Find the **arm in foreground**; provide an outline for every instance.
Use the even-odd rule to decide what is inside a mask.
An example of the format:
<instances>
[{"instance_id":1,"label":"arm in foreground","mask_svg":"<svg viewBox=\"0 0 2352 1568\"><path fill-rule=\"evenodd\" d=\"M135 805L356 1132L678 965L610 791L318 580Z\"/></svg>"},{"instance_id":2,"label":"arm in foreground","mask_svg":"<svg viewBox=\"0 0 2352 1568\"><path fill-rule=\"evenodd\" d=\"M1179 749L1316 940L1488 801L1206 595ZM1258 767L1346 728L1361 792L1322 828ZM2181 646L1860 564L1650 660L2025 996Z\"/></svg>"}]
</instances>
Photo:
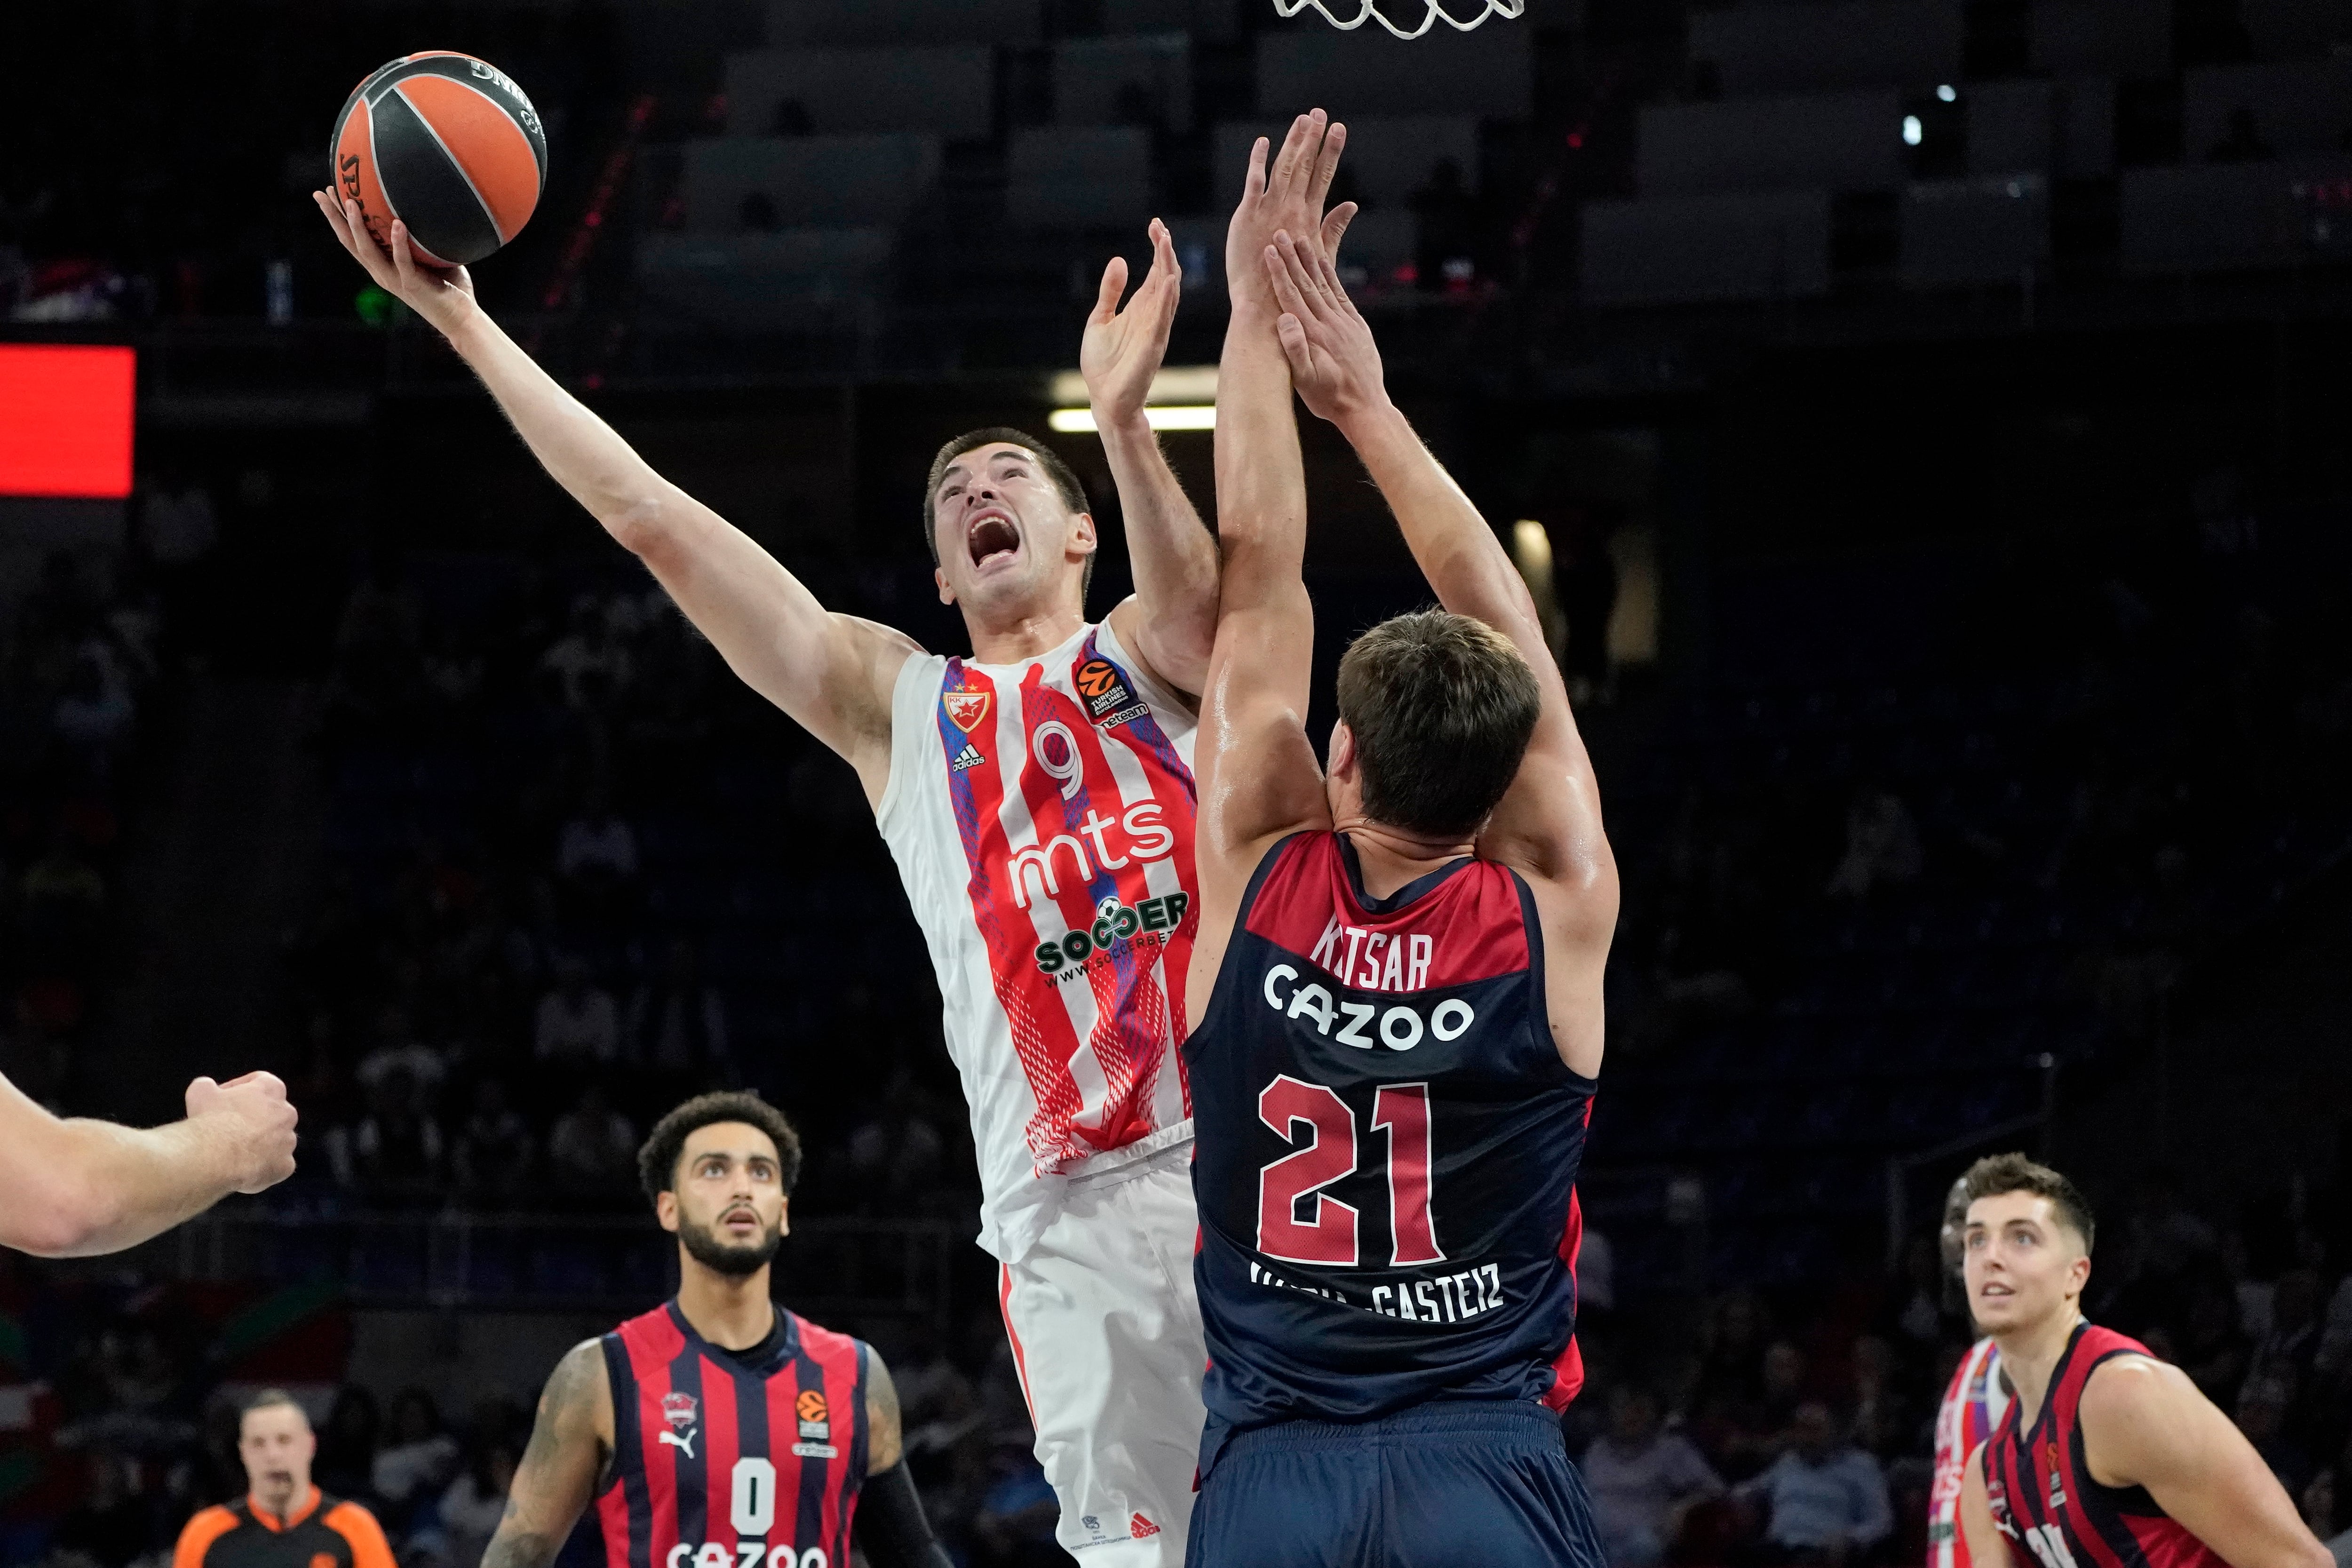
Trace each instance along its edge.
<instances>
[{"instance_id":1,"label":"arm in foreground","mask_svg":"<svg viewBox=\"0 0 2352 1568\"><path fill-rule=\"evenodd\" d=\"M1152 382L1162 363L1182 287L1182 274L1166 226L1155 218L1150 227L1155 255L1150 269L1123 310L1118 303L1129 272L1125 258L1114 258L1106 268L1096 308L1087 320L1079 359L1105 454L1118 492L1135 585L1134 596L1113 611L1114 630L1161 681L1189 694L1201 691L1214 636L1219 564L1215 542L1181 487L1148 422L1146 410Z\"/></svg>"},{"instance_id":2,"label":"arm in foreground","mask_svg":"<svg viewBox=\"0 0 2352 1568\"><path fill-rule=\"evenodd\" d=\"M1985 1478L1983 1447L1980 1444L1965 1462L1958 1510L1958 1525L1972 1568L2000 1568L2009 1561L2002 1537L1991 1516Z\"/></svg>"},{"instance_id":3,"label":"arm in foreground","mask_svg":"<svg viewBox=\"0 0 2352 1568\"><path fill-rule=\"evenodd\" d=\"M0 1076L0 1245L47 1258L100 1256L135 1246L204 1211L231 1193L259 1193L293 1173L296 1114L275 1075L254 1072L224 1086L200 1077L186 1090L187 1119L156 1129L133 1129L95 1120L57 1118Z\"/></svg>"},{"instance_id":4,"label":"arm in foreground","mask_svg":"<svg viewBox=\"0 0 2352 1568\"><path fill-rule=\"evenodd\" d=\"M2095 1369L2084 1389L2079 1407L2087 1468L2103 1485L2144 1487L2160 1508L2236 1568L2332 1568L2332 1557L2304 1522L2283 1486L2234 1424L2175 1366L2132 1355L2111 1361Z\"/></svg>"},{"instance_id":5,"label":"arm in foreground","mask_svg":"<svg viewBox=\"0 0 2352 1568\"><path fill-rule=\"evenodd\" d=\"M1297 119L1269 170L1265 140L1253 147L1243 195L1229 229L1226 260L1234 304L1221 363L1215 465L1223 563L1217 626L1197 745L1201 787L1197 853L1203 896L1202 938L1225 931L1255 865L1271 842L1287 832L1329 823L1321 772L1305 730L1313 637L1312 609L1301 577L1306 530L1305 480L1289 377L1275 331L1276 312L1260 258L1275 231L1316 221L1345 136L1318 112Z\"/></svg>"},{"instance_id":6,"label":"arm in foreground","mask_svg":"<svg viewBox=\"0 0 2352 1568\"><path fill-rule=\"evenodd\" d=\"M1391 508L1417 563L1445 610L1485 622L1512 641L1537 678L1541 708L1519 772L1479 837L1480 851L1521 871L1535 887L1551 963L1548 973L1555 1041L1567 1066L1587 1076L1598 1075L1602 1047L1601 973L1618 910L1618 877L1603 827L1592 770L1532 597L1491 527L1388 396L1377 345L1319 239L1285 234L1265 266L1280 307L1279 340L1302 400L1347 436Z\"/></svg>"},{"instance_id":7,"label":"arm in foreground","mask_svg":"<svg viewBox=\"0 0 2352 1568\"><path fill-rule=\"evenodd\" d=\"M952 1568L952 1561L935 1539L904 1458L900 1406L894 1384L883 1359L869 1350L866 1410L869 1462L855 1521L858 1545L875 1568Z\"/></svg>"},{"instance_id":8,"label":"arm in foreground","mask_svg":"<svg viewBox=\"0 0 2352 1568\"><path fill-rule=\"evenodd\" d=\"M545 1568L554 1561L590 1501L612 1451L612 1394L599 1342L592 1339L574 1346L559 1363L543 1390L528 1445L515 1472L502 1518L483 1556L481 1568Z\"/></svg>"},{"instance_id":9,"label":"arm in foreground","mask_svg":"<svg viewBox=\"0 0 2352 1568\"><path fill-rule=\"evenodd\" d=\"M739 677L856 766L872 801L878 799L887 773L890 686L915 644L902 634L864 620L826 611L808 590L752 539L658 474L617 432L563 389L479 308L464 268L437 271L415 262L404 224L394 222L389 255L366 233L354 205L319 192L317 201L339 240L376 282L442 332L483 384L544 468L621 544L637 556Z\"/></svg>"}]
</instances>

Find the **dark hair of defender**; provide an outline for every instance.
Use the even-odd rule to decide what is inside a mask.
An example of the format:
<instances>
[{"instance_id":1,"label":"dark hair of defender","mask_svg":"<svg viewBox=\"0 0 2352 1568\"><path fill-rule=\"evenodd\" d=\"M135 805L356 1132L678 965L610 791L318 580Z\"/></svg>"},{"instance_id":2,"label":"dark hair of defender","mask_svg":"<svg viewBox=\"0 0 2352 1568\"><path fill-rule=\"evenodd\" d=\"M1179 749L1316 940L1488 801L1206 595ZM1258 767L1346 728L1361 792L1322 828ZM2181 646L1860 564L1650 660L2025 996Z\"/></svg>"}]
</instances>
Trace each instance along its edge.
<instances>
[{"instance_id":1,"label":"dark hair of defender","mask_svg":"<svg viewBox=\"0 0 2352 1568\"><path fill-rule=\"evenodd\" d=\"M2032 1161L2021 1152L2013 1152L1983 1157L1971 1165L1961 1179L1969 1201L2021 1191L2049 1199L2063 1224L2081 1237L2085 1255L2091 1253L2095 1237L2095 1215L2085 1197L2069 1178L2053 1169Z\"/></svg>"},{"instance_id":2,"label":"dark hair of defender","mask_svg":"<svg viewBox=\"0 0 2352 1568\"><path fill-rule=\"evenodd\" d=\"M1353 734L1360 765L1364 810L1376 821L1418 833L1447 837L1475 831L1496 808L1518 772L1540 710L1540 692L1535 675L1514 645L1485 623L1438 609L1396 616L1358 636L1342 658L1338 677L1338 711Z\"/></svg>"},{"instance_id":3,"label":"dark hair of defender","mask_svg":"<svg viewBox=\"0 0 2352 1568\"><path fill-rule=\"evenodd\" d=\"M940 564L936 531L936 499L947 468L957 458L982 447L997 444L1017 445L1032 454L1073 512L1091 513L1091 507L1080 479L1050 447L1021 430L1003 426L971 430L946 443L935 457L929 474L922 506L924 541L935 567ZM1100 548L1087 560L1081 594L1089 589Z\"/></svg>"},{"instance_id":4,"label":"dark hair of defender","mask_svg":"<svg viewBox=\"0 0 2352 1568\"><path fill-rule=\"evenodd\" d=\"M641 1184L649 1201L655 1201L662 1192L674 1190L676 1172L688 1135L702 1127L723 1122L743 1122L766 1133L776 1147L782 1189L789 1195L796 1183L803 1163L802 1142L789 1119L754 1092L731 1090L709 1092L686 1100L661 1118L651 1131L637 1154Z\"/></svg>"}]
</instances>

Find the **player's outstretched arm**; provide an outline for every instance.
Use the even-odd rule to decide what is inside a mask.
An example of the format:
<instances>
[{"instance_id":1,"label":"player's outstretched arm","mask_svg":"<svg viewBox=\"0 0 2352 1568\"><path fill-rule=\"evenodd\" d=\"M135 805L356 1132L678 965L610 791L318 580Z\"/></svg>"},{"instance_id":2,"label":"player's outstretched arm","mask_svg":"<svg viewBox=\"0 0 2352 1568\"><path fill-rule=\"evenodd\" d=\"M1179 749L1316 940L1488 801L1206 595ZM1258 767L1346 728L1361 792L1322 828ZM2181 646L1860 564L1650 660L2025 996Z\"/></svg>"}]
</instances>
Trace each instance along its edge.
<instances>
[{"instance_id":1,"label":"player's outstretched arm","mask_svg":"<svg viewBox=\"0 0 2352 1568\"><path fill-rule=\"evenodd\" d=\"M1183 282L1170 232L1156 217L1149 226L1154 252L1152 266L1122 310L1119 301L1129 274L1125 258L1114 258L1106 267L1096 308L1087 321L1079 360L1098 431L1119 494L1136 593L1112 612L1113 629L1162 682L1189 694L1202 690L1214 634L1219 563L1214 542L1168 463L1145 413L1153 379L1162 364Z\"/></svg>"},{"instance_id":2,"label":"player's outstretched arm","mask_svg":"<svg viewBox=\"0 0 2352 1568\"><path fill-rule=\"evenodd\" d=\"M0 1245L44 1257L94 1257L135 1246L202 1212L231 1193L260 1193L294 1171L296 1112L276 1076L257 1071L223 1085L200 1077L186 1090L187 1119L161 1128L138 1130L95 1120L57 1118L0 1075Z\"/></svg>"},{"instance_id":3,"label":"player's outstretched arm","mask_svg":"<svg viewBox=\"0 0 2352 1568\"><path fill-rule=\"evenodd\" d=\"M1552 963L1548 968L1555 1039L1566 1064L1588 1077L1598 1073L1602 1047L1601 973L1618 908L1618 877L1603 829L1593 773L1531 595L1488 523L1390 400L1373 333L1340 283L1329 251L1310 231L1280 236L1265 268L1280 308L1279 340L1302 401L1347 436L1388 502L1423 573L1445 609L1483 621L1511 639L1538 678L1542 707L1522 767L1478 841L1481 852L1519 869L1535 888Z\"/></svg>"},{"instance_id":4,"label":"player's outstretched arm","mask_svg":"<svg viewBox=\"0 0 2352 1568\"><path fill-rule=\"evenodd\" d=\"M2000 1535L1990 1512L1984 1468L1983 1446L1979 1444L1964 1463L1958 1523L1970 1563L1984 1568L1998 1568L2008 1560Z\"/></svg>"},{"instance_id":5,"label":"player's outstretched arm","mask_svg":"<svg viewBox=\"0 0 2352 1568\"><path fill-rule=\"evenodd\" d=\"M935 1539L904 1459L900 1407L894 1383L881 1357L868 1350L866 1407L868 1467L856 1521L856 1543L873 1568L952 1568L952 1560Z\"/></svg>"},{"instance_id":6,"label":"player's outstretched arm","mask_svg":"<svg viewBox=\"0 0 2352 1568\"><path fill-rule=\"evenodd\" d=\"M539 1402L533 1429L515 1473L500 1522L484 1553L480 1568L547 1568L555 1559L590 1501L613 1457L614 1418L610 1384L600 1342L592 1338L568 1351L550 1376Z\"/></svg>"},{"instance_id":7,"label":"player's outstretched arm","mask_svg":"<svg viewBox=\"0 0 2352 1568\"><path fill-rule=\"evenodd\" d=\"M2116 1358L2095 1369L2084 1386L2079 1407L2086 1462L2094 1479L2111 1486L2145 1488L2165 1511L2236 1568L2332 1568L2332 1555L2305 1525L2284 1487L2235 1425L2176 1367L2137 1355Z\"/></svg>"},{"instance_id":8,"label":"player's outstretched arm","mask_svg":"<svg viewBox=\"0 0 2352 1568\"><path fill-rule=\"evenodd\" d=\"M1213 973L1248 878L1272 841L1292 831L1330 824L1321 772L1305 730L1313 637L1312 610L1301 577L1306 526L1304 474L1287 369L1274 333L1276 311L1260 258L1276 231L1316 226L1345 134L1318 112L1298 117L1269 167L1267 142L1256 142L1226 243L1232 311L1221 363L1215 465L1223 564L1217 626L1196 748L1201 789L1196 852L1204 905L1194 972Z\"/></svg>"},{"instance_id":9,"label":"player's outstretched arm","mask_svg":"<svg viewBox=\"0 0 2352 1568\"><path fill-rule=\"evenodd\" d=\"M751 538L656 473L614 430L565 391L478 307L466 269L435 270L414 261L404 225L394 222L389 254L366 233L356 206L320 191L315 199L344 247L381 287L399 298L444 334L485 385L548 472L622 544L638 557L740 678L857 767L870 800L878 800L887 775L890 688L915 643L895 630L825 610L807 589Z\"/></svg>"}]
</instances>

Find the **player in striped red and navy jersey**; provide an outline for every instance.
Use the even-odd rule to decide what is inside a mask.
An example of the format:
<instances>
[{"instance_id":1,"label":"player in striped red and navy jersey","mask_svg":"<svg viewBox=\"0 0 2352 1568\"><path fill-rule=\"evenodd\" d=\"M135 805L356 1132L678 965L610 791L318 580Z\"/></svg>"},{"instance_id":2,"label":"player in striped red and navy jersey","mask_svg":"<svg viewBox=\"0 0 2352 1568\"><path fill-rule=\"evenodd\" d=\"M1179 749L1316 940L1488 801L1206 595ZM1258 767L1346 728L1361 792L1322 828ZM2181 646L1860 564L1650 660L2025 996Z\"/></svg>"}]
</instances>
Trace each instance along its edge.
<instances>
[{"instance_id":1,"label":"player in striped red and navy jersey","mask_svg":"<svg viewBox=\"0 0 2352 1568\"><path fill-rule=\"evenodd\" d=\"M2013 1153L1980 1159L1966 1174L1965 1275L1971 1316L1994 1341L2015 1394L1992 1434L1967 1463L1959 1513L1971 1563L1990 1568L2331 1568L2330 1553L2304 1524L2287 1493L2246 1437L2179 1370L2155 1358L2140 1342L2088 1322L2079 1306L2089 1273L2095 1224L2082 1194L2061 1173Z\"/></svg>"},{"instance_id":2,"label":"player in striped red and navy jersey","mask_svg":"<svg viewBox=\"0 0 2352 1568\"><path fill-rule=\"evenodd\" d=\"M753 1094L715 1092L685 1102L657 1123L640 1154L640 1172L661 1224L679 1237L680 1289L676 1299L570 1351L550 1378L500 1524L483 1558L483 1568L547 1568L593 1500L611 1568L847 1568L853 1533L874 1568L946 1568L902 1460L898 1399L884 1363L864 1343L782 1310L770 1299L770 1265L787 1226L789 1193L802 1161L798 1139L785 1117Z\"/></svg>"}]
</instances>

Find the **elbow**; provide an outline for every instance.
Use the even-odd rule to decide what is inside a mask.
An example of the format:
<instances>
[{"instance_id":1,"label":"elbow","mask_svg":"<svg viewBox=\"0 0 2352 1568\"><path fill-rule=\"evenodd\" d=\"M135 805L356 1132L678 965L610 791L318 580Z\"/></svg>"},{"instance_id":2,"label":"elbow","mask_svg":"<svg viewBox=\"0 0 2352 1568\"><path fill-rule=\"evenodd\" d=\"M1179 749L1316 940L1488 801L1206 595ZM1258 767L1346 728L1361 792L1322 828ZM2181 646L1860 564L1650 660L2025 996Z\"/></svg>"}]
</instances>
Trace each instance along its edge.
<instances>
[{"instance_id":1,"label":"elbow","mask_svg":"<svg viewBox=\"0 0 2352 1568\"><path fill-rule=\"evenodd\" d=\"M86 1257L110 1250L106 1239L115 1232L120 1217L103 1197L85 1190L73 1190L67 1183L36 1181L17 1185L11 1198L21 1194L26 1200L20 1209L12 1200L12 1211L0 1229L0 1243L34 1256L55 1258Z\"/></svg>"},{"instance_id":2,"label":"elbow","mask_svg":"<svg viewBox=\"0 0 2352 1568\"><path fill-rule=\"evenodd\" d=\"M595 509L599 520L617 543L650 564L652 557L659 553L667 539L666 507L658 494L638 493L614 496L602 501Z\"/></svg>"}]
</instances>

